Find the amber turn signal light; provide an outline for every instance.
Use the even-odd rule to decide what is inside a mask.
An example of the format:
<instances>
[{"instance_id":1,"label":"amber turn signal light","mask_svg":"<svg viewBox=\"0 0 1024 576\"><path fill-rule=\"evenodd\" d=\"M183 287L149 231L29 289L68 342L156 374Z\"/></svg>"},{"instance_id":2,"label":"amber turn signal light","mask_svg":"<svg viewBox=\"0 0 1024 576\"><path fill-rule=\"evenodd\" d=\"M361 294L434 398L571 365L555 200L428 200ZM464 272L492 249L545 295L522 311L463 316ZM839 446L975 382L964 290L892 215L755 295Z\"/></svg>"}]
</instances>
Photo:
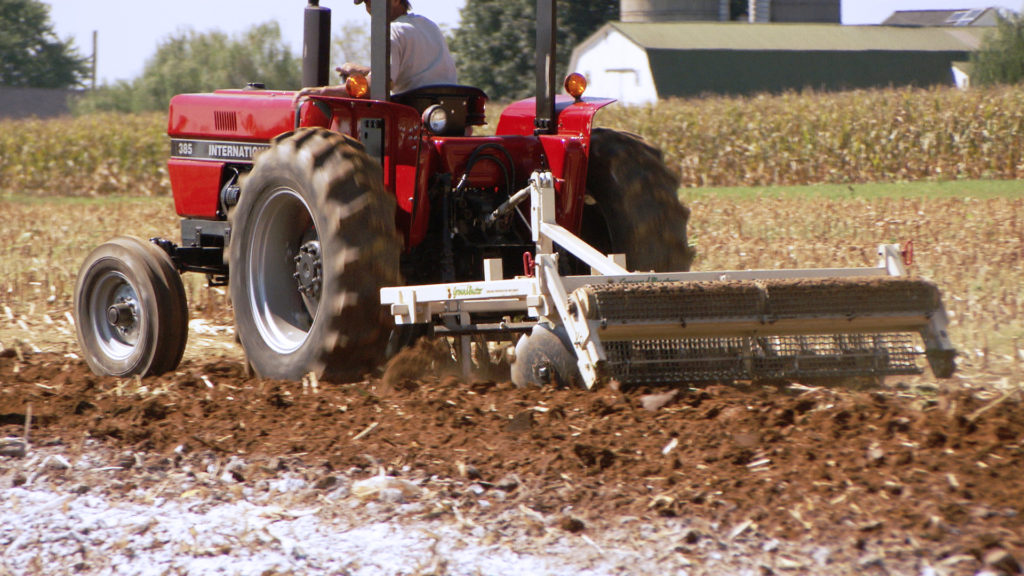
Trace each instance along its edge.
<instances>
[{"instance_id":1,"label":"amber turn signal light","mask_svg":"<svg viewBox=\"0 0 1024 576\"><path fill-rule=\"evenodd\" d=\"M351 98L364 98L369 92L369 82L367 77L359 74L355 74L348 76L345 82L345 88Z\"/></svg>"},{"instance_id":2,"label":"amber turn signal light","mask_svg":"<svg viewBox=\"0 0 1024 576\"><path fill-rule=\"evenodd\" d=\"M564 87L567 93L573 97L577 101L579 102L587 87L587 82L584 76L578 73L571 73L566 78L564 82Z\"/></svg>"}]
</instances>

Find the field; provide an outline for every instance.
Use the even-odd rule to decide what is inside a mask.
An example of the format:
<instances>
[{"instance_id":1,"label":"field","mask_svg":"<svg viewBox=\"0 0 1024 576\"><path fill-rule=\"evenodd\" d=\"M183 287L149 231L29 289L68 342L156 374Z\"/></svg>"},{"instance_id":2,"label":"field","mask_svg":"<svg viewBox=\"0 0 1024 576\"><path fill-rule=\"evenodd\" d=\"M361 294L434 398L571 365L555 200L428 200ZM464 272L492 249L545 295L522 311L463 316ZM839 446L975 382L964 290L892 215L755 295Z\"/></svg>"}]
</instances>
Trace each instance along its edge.
<instances>
[{"instance_id":1,"label":"field","mask_svg":"<svg viewBox=\"0 0 1024 576\"><path fill-rule=\"evenodd\" d=\"M608 106L597 117L598 124L639 133L665 151L667 164L680 172L684 186L750 186L972 179L1015 179L1024 176L1024 90L1012 87L967 91L943 88L858 91L836 94L794 93L772 96L675 100L652 107ZM0 196L13 193L68 196L131 195L162 195L167 193L165 162L168 149L165 114L129 116L99 115L61 121L0 120ZM488 108L489 124L480 133L493 130L503 106L498 102Z\"/></svg>"},{"instance_id":2,"label":"field","mask_svg":"<svg viewBox=\"0 0 1024 576\"><path fill-rule=\"evenodd\" d=\"M462 381L429 345L409 352L399 360L424 373L415 383L394 378L394 367L356 384L260 381L249 376L230 332L230 305L223 293L188 278L191 330L186 359L178 373L143 380L94 377L81 363L69 312L77 268L91 248L115 234L178 238L176 217L161 170L165 146L157 133L150 144L109 150L106 136L95 139L98 151L86 154L74 132L101 134L117 117L17 124L23 140L15 155L8 124L0 135L0 339L0 436L23 436L31 423L32 448L25 458L0 457L0 545L5 547L0 573L111 573L140 559L169 574L201 571L231 573L445 574L582 573L934 574L1017 573L1024 555L1024 411L1021 406L1024 350L1024 196L1018 191L1020 94L1007 92L904 91L677 102L667 108L608 111L602 124L632 127L665 148L667 161L683 173L698 270L874 265L878 243L914 244L912 273L936 280L943 293L961 369L953 379L891 378L883 387L828 389L802 384L685 389L659 409L646 409L661 391L516 390L498 373ZM348 545L342 535L386 525L394 550L377 550L368 539ZM363 492L381 469L391 475L387 490ZM159 129L159 117L137 117L139 130Z\"/></svg>"},{"instance_id":3,"label":"field","mask_svg":"<svg viewBox=\"0 0 1024 576\"><path fill-rule=\"evenodd\" d=\"M1024 197L1015 191L1013 182L966 181L960 182L781 188L683 189L681 197L693 210L690 232L698 251L695 269L862 266L875 264L875 249L879 243L913 243L916 260L911 272L937 281L942 289L963 366L1015 371L1024 361L1024 251ZM0 300L7 324L0 328L0 344L9 348L16 339L31 347L46 348L50 324L70 333L65 314L69 312L77 268L91 249L111 236L128 233L145 238L159 236L178 240L177 221L170 198L108 198L77 199L27 198L21 196L0 201ZM197 316L227 321L230 315L222 290L207 290L201 278L189 276L187 286L191 306ZM16 330L21 323L31 328L27 331Z\"/></svg>"}]
</instances>

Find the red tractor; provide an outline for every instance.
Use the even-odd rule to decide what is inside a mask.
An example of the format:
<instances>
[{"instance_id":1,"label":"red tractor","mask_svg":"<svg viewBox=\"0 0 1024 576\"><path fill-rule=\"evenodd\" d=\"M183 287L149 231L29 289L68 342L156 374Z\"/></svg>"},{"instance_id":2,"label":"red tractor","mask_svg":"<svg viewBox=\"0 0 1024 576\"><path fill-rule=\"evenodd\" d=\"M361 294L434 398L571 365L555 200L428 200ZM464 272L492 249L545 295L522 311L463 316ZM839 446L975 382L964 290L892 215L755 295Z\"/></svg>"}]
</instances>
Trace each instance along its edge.
<instances>
[{"instance_id":1,"label":"red tractor","mask_svg":"<svg viewBox=\"0 0 1024 576\"><path fill-rule=\"evenodd\" d=\"M81 270L75 304L80 342L92 369L102 374L157 374L177 367L187 336L187 310L179 272L205 272L212 285L229 285L238 336L254 371L261 376L296 379L311 371L339 377L357 377L381 361L393 326L379 300L380 287L481 279L484 259L500 258L508 271L523 273L524 254L534 250L529 228L516 209L488 218L541 167L556 177L558 222L605 252L620 252L641 269L686 270L693 256L686 239L687 210L676 200L678 182L662 163L660 153L632 135L591 128L593 115L614 100L555 96L553 76L554 2L547 1L538 10L541 71L537 98L512 104L503 112L494 136L467 136L473 127L485 124L486 94L470 86L432 86L390 96L382 81L388 77L387 1L373 4L373 87L350 82L351 98L313 96L295 106L292 92L267 90L257 84L241 89L181 95L171 101L168 127L171 149L169 174L181 225L181 244L120 238L98 248ZM309 87L327 84L330 11L312 0L306 10L304 81Z\"/></svg>"},{"instance_id":2,"label":"red tractor","mask_svg":"<svg viewBox=\"0 0 1024 576\"><path fill-rule=\"evenodd\" d=\"M554 70L555 2L538 0L537 98L514 103L504 109L493 136L473 136L472 129L485 123L486 94L471 86L443 85L389 95L388 2L372 5L372 80L350 79L347 97L313 96L295 101L295 92L267 90L261 86L177 96L171 101L169 174L181 225L181 243L120 237L97 248L83 265L74 294L78 335L88 363L96 373L120 376L157 374L177 367L189 332L181 272L204 272L212 285L229 285L238 338L257 376L298 380L310 372L336 379L357 379L379 364L387 353L428 332L461 338L460 358L468 364L471 340L518 340L512 378L519 384L581 381L588 386L607 378L639 383L817 376L879 375L920 371L913 360L923 352L901 332L920 332L935 374L950 375L954 351L945 333L945 315L934 284L889 277L904 273L889 247L880 266L873 269L688 273L694 254L686 239L688 211L677 199L678 182L655 149L631 134L592 128L594 114L613 100L582 97L586 82L572 74L565 84L568 95L555 96ZM306 10L304 85L328 84L329 11L311 0ZM623 253L634 274L604 255Z\"/></svg>"}]
</instances>

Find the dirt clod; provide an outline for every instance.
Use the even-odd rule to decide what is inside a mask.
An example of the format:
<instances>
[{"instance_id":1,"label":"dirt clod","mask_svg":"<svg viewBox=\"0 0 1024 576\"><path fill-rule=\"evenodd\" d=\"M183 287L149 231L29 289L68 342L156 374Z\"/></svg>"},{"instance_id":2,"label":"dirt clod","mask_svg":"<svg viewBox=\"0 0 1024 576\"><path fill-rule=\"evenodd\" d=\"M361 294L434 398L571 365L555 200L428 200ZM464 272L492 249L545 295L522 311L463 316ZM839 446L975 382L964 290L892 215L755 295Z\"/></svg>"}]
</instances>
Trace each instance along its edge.
<instances>
[{"instance_id":1,"label":"dirt clod","mask_svg":"<svg viewBox=\"0 0 1024 576\"><path fill-rule=\"evenodd\" d=\"M586 526L584 522L578 518L571 516L563 516L558 525L561 529L571 533L578 533L583 531Z\"/></svg>"}]
</instances>

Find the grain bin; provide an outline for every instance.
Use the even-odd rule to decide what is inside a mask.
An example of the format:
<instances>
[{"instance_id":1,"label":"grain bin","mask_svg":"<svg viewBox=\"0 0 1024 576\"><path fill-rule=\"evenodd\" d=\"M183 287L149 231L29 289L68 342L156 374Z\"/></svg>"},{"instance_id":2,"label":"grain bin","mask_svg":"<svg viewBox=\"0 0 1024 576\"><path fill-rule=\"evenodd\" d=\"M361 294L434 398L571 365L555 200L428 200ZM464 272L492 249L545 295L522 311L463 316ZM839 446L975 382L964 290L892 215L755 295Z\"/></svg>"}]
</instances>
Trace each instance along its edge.
<instances>
[{"instance_id":1,"label":"grain bin","mask_svg":"<svg viewBox=\"0 0 1024 576\"><path fill-rule=\"evenodd\" d=\"M622 0L620 7L620 19L624 22L698 21L719 21L728 18L729 0Z\"/></svg>"},{"instance_id":2,"label":"grain bin","mask_svg":"<svg viewBox=\"0 0 1024 576\"><path fill-rule=\"evenodd\" d=\"M749 0L750 8L749 13L751 22L795 22L818 23L840 23L841 19L840 8L840 0Z\"/></svg>"}]
</instances>

